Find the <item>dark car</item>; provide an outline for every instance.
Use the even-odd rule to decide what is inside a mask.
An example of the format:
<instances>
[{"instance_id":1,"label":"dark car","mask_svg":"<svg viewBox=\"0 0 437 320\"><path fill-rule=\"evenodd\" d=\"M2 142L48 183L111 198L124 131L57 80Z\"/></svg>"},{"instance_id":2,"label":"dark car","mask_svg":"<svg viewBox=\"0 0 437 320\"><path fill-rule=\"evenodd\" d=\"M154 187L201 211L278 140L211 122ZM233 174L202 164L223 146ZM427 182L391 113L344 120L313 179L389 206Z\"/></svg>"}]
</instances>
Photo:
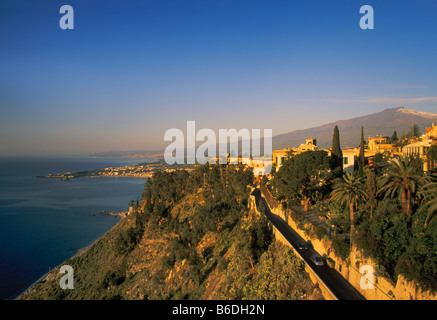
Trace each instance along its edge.
<instances>
[{"instance_id":1,"label":"dark car","mask_svg":"<svg viewBox=\"0 0 437 320\"><path fill-rule=\"evenodd\" d=\"M319 256L321 255L315 254L313 254L310 259L311 259L312 262L317 266L323 266L324 264L323 259Z\"/></svg>"},{"instance_id":2,"label":"dark car","mask_svg":"<svg viewBox=\"0 0 437 320\"><path fill-rule=\"evenodd\" d=\"M308 250L308 246L306 242L300 242L298 243L297 244L297 248L300 250Z\"/></svg>"}]
</instances>

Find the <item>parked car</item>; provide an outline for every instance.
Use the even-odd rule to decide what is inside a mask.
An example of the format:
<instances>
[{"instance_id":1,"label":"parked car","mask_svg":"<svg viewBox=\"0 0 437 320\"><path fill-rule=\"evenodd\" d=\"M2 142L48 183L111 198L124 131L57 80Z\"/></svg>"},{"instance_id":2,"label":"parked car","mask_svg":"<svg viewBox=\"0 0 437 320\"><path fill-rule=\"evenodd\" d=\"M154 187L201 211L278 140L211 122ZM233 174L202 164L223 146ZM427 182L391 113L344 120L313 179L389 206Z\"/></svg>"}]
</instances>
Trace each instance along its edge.
<instances>
[{"instance_id":1,"label":"parked car","mask_svg":"<svg viewBox=\"0 0 437 320\"><path fill-rule=\"evenodd\" d=\"M297 246L299 250L308 250L308 246L306 242L300 242L296 244L298 245Z\"/></svg>"},{"instance_id":2,"label":"parked car","mask_svg":"<svg viewBox=\"0 0 437 320\"><path fill-rule=\"evenodd\" d=\"M313 254L310 258L313 263L317 266L323 266L324 264L323 259L319 256L321 255L315 254Z\"/></svg>"}]
</instances>

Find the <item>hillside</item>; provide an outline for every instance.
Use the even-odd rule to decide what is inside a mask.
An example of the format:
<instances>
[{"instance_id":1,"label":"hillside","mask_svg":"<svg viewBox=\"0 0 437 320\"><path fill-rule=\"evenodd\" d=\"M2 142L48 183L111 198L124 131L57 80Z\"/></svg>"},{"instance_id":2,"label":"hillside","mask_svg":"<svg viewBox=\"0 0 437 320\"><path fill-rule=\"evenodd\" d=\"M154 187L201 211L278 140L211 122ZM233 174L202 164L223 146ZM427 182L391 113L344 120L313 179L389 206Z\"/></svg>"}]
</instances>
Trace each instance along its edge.
<instances>
[{"instance_id":1,"label":"hillside","mask_svg":"<svg viewBox=\"0 0 437 320\"><path fill-rule=\"evenodd\" d=\"M296 147L305 142L305 138L317 138L317 143L320 148L330 148L332 143L332 135L335 124L339 127L341 143L341 148L354 147L359 145L362 125L364 128L365 138L376 135L391 136L396 129L399 138L402 133L410 131L413 123L418 125L421 132L424 132L426 127L430 127L432 123L437 123L437 114L417 111L409 109L403 107L386 109L380 112L360 117L345 120L341 120L320 126L303 130L297 130L292 132L279 135L273 137L273 149L281 149L287 147Z\"/></svg>"},{"instance_id":2,"label":"hillside","mask_svg":"<svg viewBox=\"0 0 437 320\"><path fill-rule=\"evenodd\" d=\"M85 252L63 263L72 266L74 270L74 290L62 290L59 285L61 275L58 267L19 298L24 300L41 299L89 299L94 300L117 299L135 300L178 299L202 300L213 299L321 299L321 295L310 279L301 260L295 256L291 249L276 242L272 237L265 217L258 216L248 205L249 191L248 187L253 181L252 171L240 167L200 166L190 174L182 170L170 173L158 172L146 184L143 200L136 208L134 213L123 219Z\"/></svg>"}]
</instances>

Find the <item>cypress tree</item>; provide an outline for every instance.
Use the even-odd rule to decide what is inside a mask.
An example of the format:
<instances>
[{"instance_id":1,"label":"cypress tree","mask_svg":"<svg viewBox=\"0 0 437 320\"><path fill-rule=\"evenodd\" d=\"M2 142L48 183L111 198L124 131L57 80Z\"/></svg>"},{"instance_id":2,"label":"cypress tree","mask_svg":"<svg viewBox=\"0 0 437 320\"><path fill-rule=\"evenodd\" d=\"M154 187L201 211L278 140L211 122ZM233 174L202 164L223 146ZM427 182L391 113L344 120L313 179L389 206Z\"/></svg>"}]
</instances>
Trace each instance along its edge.
<instances>
[{"instance_id":1,"label":"cypress tree","mask_svg":"<svg viewBox=\"0 0 437 320\"><path fill-rule=\"evenodd\" d=\"M342 176L343 172L343 158L342 151L340 147L340 138L338 126L336 125L334 129L332 141L332 148L331 155L332 163L331 167L334 174L334 175L339 177Z\"/></svg>"},{"instance_id":2,"label":"cypress tree","mask_svg":"<svg viewBox=\"0 0 437 320\"><path fill-rule=\"evenodd\" d=\"M377 203L377 178L375 172L372 170L368 169L367 171L365 189L367 196L367 204L370 208L370 216L372 219L373 215L373 211L375 207L376 209Z\"/></svg>"},{"instance_id":3,"label":"cypress tree","mask_svg":"<svg viewBox=\"0 0 437 320\"><path fill-rule=\"evenodd\" d=\"M360 146L358 164L359 168L359 172L362 174L364 170L365 162L364 150L364 146L365 140L364 142L364 137L363 126L361 129L361 135Z\"/></svg>"}]
</instances>

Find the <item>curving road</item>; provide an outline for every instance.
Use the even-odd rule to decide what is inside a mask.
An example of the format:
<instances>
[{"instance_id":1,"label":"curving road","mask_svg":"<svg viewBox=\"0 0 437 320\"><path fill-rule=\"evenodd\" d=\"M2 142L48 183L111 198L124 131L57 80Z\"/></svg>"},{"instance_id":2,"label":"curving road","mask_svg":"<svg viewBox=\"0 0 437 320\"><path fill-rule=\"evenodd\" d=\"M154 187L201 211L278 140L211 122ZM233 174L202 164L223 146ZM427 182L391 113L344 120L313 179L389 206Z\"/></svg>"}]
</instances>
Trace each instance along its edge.
<instances>
[{"instance_id":1,"label":"curving road","mask_svg":"<svg viewBox=\"0 0 437 320\"><path fill-rule=\"evenodd\" d=\"M271 212L264 198L261 194L259 188L256 188L252 193L255 197L257 208L260 200L264 202L265 209L265 215L268 219L281 233L287 240L301 255L307 264L316 272L318 276L334 294L339 300L366 300L352 285L341 276L341 274L334 269L329 267L326 263L322 266L317 266L310 260L310 256L317 252L311 247L307 250L299 250L297 244L300 242L305 242L284 220Z\"/></svg>"}]
</instances>

